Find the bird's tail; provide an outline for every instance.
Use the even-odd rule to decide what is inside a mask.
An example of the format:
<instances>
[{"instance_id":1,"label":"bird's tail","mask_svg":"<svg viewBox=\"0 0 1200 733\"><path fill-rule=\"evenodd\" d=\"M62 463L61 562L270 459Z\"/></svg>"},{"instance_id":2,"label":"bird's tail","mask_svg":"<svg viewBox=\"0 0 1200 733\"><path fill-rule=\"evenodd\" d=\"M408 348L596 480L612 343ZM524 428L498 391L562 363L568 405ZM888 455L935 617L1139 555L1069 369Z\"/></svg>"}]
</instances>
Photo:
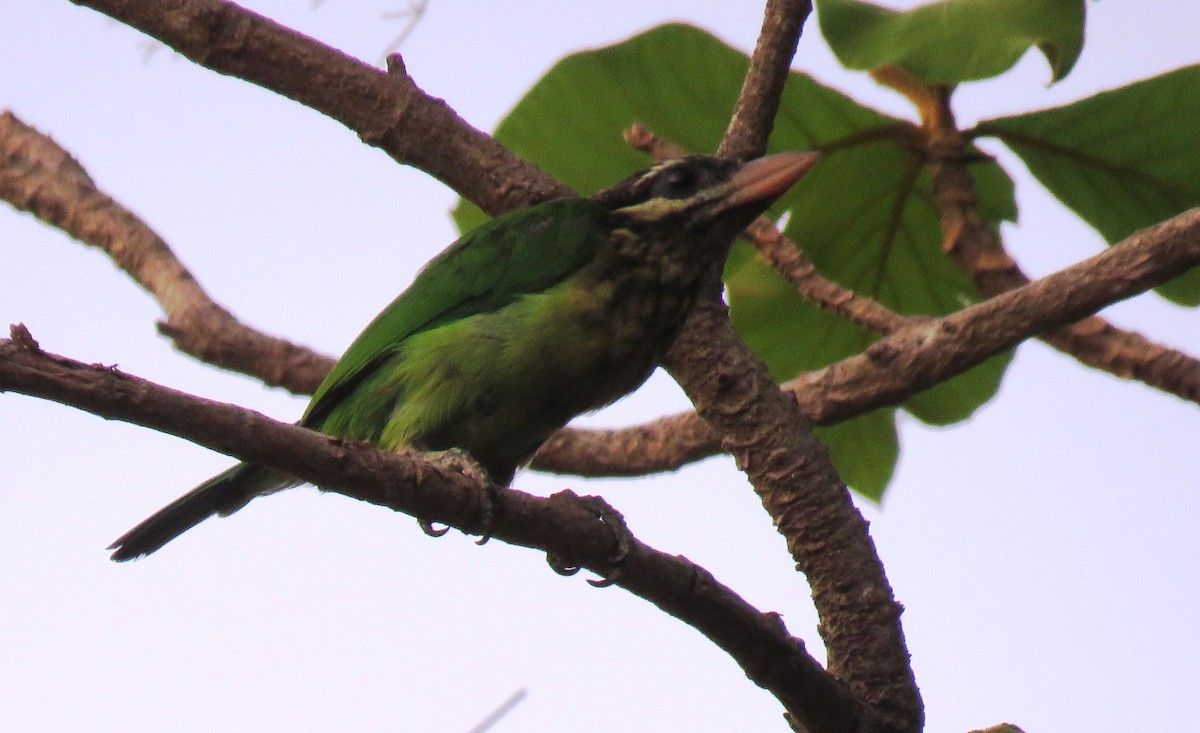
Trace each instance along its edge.
<instances>
[{"instance_id":1,"label":"bird's tail","mask_svg":"<svg viewBox=\"0 0 1200 733\"><path fill-rule=\"evenodd\" d=\"M298 482L291 477L272 469L243 462L201 484L155 513L113 542L108 549L114 550L111 559L120 562L150 554L192 527L213 515L227 516L239 510L256 497L294 485Z\"/></svg>"}]
</instances>

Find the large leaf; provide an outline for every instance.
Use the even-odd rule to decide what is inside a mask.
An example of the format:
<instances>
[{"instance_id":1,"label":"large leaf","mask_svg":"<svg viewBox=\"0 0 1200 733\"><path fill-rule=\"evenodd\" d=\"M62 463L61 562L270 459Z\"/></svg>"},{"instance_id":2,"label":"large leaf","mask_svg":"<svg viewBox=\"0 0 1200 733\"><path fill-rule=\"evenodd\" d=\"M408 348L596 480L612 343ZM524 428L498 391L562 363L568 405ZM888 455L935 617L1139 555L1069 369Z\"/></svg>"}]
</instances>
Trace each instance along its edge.
<instances>
[{"instance_id":1,"label":"large leaf","mask_svg":"<svg viewBox=\"0 0 1200 733\"><path fill-rule=\"evenodd\" d=\"M1018 154L1040 182L1071 209L1098 230L1111 245L1138 230L1200 205L1200 66L1191 66L1097 95L1062 107L984 122L976 128L977 135L997 137ZM1200 305L1200 271L1193 271L1157 289L1161 294L1183 305Z\"/></svg>"},{"instance_id":2,"label":"large leaf","mask_svg":"<svg viewBox=\"0 0 1200 733\"><path fill-rule=\"evenodd\" d=\"M862 0L815 0L821 31L841 63L851 69L871 70L886 66L899 66L927 83L949 84L995 77L1007 71L1032 47L1038 47L1051 66L1053 82L1062 79L1074 65L1082 49L1085 11L1083 0L943 0L904 12L890 10Z\"/></svg>"},{"instance_id":3,"label":"large leaf","mask_svg":"<svg viewBox=\"0 0 1200 733\"><path fill-rule=\"evenodd\" d=\"M847 149L830 158L830 166L844 178L833 175L805 182L780 202L791 214L784 233L802 246L822 274L903 314L945 315L979 300L973 285L942 252L938 213L934 207L931 180L901 148L886 141ZM860 351L874 339L805 302L761 259L731 257L727 278L734 321L749 344L781 381ZM1009 359L1007 353L908 400L904 408L925 422L944 425L968 418L978 406L993 396ZM1015 218L1012 182L998 166L988 163L973 167L982 214L990 221ZM751 310L750 303L764 301L761 308Z\"/></svg>"},{"instance_id":4,"label":"large leaf","mask_svg":"<svg viewBox=\"0 0 1200 733\"><path fill-rule=\"evenodd\" d=\"M793 73L787 82L770 148L774 150L821 149L827 156L774 208L773 215L790 214L786 232L800 243L824 274L903 313L944 314L978 299L972 284L943 256L929 178L900 140L906 124L869 109L802 74ZM567 57L546 74L497 128L496 137L519 155L532 160L582 193L593 192L648 164L646 158L622 142L621 132L636 120L692 152L714 151L720 141L748 64L745 56L698 29L680 24L656 28L615 46ZM783 380L861 351L875 337L832 317L805 301L745 245L736 249L725 272L734 323L777 379ZM866 496L879 497L891 475L898 451L893 411L887 408L822 431L847 482ZM994 394L1008 358L999 357L910 401L904 406L920 419L939 424L963 419ZM1011 182L999 167L989 161L975 166L984 214L992 221L1015 218ZM454 212L463 230L483 220L483 214L464 202Z\"/></svg>"}]
</instances>

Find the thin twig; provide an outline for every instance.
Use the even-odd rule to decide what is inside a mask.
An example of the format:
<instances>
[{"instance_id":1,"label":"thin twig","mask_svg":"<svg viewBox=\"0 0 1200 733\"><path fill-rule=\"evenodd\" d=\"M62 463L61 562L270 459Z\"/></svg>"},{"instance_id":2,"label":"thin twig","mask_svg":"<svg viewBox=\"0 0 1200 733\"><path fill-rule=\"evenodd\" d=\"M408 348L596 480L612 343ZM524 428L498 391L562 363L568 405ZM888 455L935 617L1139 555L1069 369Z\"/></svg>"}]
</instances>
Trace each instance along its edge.
<instances>
[{"instance_id":1,"label":"thin twig","mask_svg":"<svg viewBox=\"0 0 1200 733\"><path fill-rule=\"evenodd\" d=\"M382 14L381 18L385 20L404 20L405 22L399 33L386 45L382 60L386 60L387 56L398 51L422 19L428 7L428 0L409 0L408 7L403 10L389 11Z\"/></svg>"},{"instance_id":2,"label":"thin twig","mask_svg":"<svg viewBox=\"0 0 1200 733\"><path fill-rule=\"evenodd\" d=\"M896 313L877 301L860 295L822 276L800 248L767 219L761 216L749 226L743 236L768 263L795 288L799 295L822 309L841 316L844 320L877 333L888 334L929 321L927 317L907 316Z\"/></svg>"},{"instance_id":3,"label":"thin twig","mask_svg":"<svg viewBox=\"0 0 1200 733\"><path fill-rule=\"evenodd\" d=\"M332 366L332 360L300 345L259 332L241 323L229 311L215 303L169 248L166 242L139 217L98 189L83 167L64 149L47 136L21 122L9 111L0 115L0 198L84 243L99 248L160 304L167 319L158 326L182 351L216 366L260 378L270 386L281 386L297 393L311 393Z\"/></svg>"},{"instance_id":4,"label":"thin twig","mask_svg":"<svg viewBox=\"0 0 1200 733\"><path fill-rule=\"evenodd\" d=\"M958 130L950 107L948 89L938 89L934 103L919 105L927 138L927 152L944 239L943 248L960 269L970 275L979 291L986 296L994 296L1026 285L1031 281L1005 249L997 232L980 217L972 178L967 165L967 143L964 135ZM1138 333L1117 327L1101 317L1093 315L1040 335L1044 342L1084 364L1126 379L1135 379L1150 386L1194 402L1200 402L1200 359L1150 340Z\"/></svg>"},{"instance_id":5,"label":"thin twig","mask_svg":"<svg viewBox=\"0 0 1200 733\"><path fill-rule=\"evenodd\" d=\"M520 688L513 693L483 719L469 730L468 733L484 733L491 728L518 705L528 694L526 689Z\"/></svg>"}]
</instances>

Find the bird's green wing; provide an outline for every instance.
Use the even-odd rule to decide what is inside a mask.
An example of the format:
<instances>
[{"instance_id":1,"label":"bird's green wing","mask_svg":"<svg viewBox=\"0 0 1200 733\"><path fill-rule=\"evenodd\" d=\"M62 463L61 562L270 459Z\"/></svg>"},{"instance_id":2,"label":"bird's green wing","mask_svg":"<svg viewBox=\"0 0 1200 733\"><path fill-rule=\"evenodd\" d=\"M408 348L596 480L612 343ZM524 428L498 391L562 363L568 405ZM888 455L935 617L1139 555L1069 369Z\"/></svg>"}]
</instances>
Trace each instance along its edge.
<instances>
[{"instance_id":1,"label":"bird's green wing","mask_svg":"<svg viewBox=\"0 0 1200 733\"><path fill-rule=\"evenodd\" d=\"M354 341L315 392L300 424L316 428L351 389L400 348L401 344L412 335L472 315L493 311L508 305L522 295L547 290L591 260L601 240L602 221L607 211L603 205L586 198L554 201L502 216L469 232L426 265L409 288L384 309Z\"/></svg>"}]
</instances>

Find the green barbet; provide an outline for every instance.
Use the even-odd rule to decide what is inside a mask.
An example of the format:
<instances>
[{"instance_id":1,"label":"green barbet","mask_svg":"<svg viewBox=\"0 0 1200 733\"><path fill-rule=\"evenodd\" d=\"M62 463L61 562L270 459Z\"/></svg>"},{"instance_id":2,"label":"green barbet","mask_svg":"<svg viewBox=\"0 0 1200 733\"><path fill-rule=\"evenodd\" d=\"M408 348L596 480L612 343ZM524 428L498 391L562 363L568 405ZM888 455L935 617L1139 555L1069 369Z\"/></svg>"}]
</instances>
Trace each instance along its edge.
<instances>
[{"instance_id":1,"label":"green barbet","mask_svg":"<svg viewBox=\"0 0 1200 733\"><path fill-rule=\"evenodd\" d=\"M315 393L298 425L340 438L366 441L384 450L465 451L499 484L506 486L546 439L577 415L606 406L640 386L659 363L695 301L707 274L724 261L737 234L809 170L818 157L815 153L793 151L743 163L699 155L667 161L636 174L591 197L556 200L502 216L468 233L427 265L410 286L378 316L350 346ZM303 483L285 472L244 462L209 480L157 512L114 542L112 559L122 561L149 554L211 515L230 515L256 497Z\"/></svg>"}]
</instances>

